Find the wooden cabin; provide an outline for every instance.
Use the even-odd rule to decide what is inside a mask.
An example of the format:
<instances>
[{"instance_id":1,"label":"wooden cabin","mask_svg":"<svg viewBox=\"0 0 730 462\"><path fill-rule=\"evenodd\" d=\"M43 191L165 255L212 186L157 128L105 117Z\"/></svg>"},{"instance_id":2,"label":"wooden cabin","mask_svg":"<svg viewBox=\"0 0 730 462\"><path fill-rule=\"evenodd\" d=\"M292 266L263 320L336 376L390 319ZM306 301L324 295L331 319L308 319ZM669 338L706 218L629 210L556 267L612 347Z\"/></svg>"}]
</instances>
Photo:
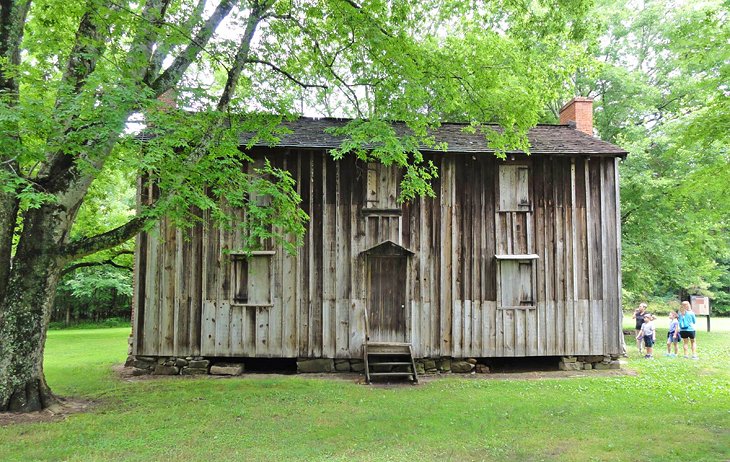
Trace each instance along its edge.
<instances>
[{"instance_id":1,"label":"wooden cabin","mask_svg":"<svg viewBox=\"0 0 730 462\"><path fill-rule=\"evenodd\" d=\"M294 257L272 244L248 256L241 252L241 233L214 228L208 220L184 232L162 221L153 231L141 234L137 242L133 355L156 357L251 358L362 358L368 313L370 341L407 342L416 358L480 358L595 355L616 355L622 353L619 188L619 161L627 152L592 136L592 101L578 97L563 108L561 125L539 125L529 132L532 153L510 152L505 160L498 160L480 135L466 134L460 124L444 124L436 135L437 140L448 142L448 151L423 152L439 167L440 177L432 183L437 196L398 204L400 170L347 158L335 162L328 152L342 141L324 130L348 122L340 119L301 119L286 124L291 131L276 147L256 146L249 150L253 159L266 159L294 175L305 212L310 216L304 245Z\"/></svg>"}]
</instances>

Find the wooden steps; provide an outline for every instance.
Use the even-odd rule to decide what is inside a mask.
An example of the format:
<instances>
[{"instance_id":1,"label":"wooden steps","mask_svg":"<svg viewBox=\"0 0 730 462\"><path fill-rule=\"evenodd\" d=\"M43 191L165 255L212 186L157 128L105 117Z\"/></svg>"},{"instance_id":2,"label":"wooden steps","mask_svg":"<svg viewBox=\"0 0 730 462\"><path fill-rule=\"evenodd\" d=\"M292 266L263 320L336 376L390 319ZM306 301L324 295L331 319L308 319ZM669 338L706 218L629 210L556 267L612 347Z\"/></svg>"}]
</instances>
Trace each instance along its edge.
<instances>
[{"instance_id":1,"label":"wooden steps","mask_svg":"<svg viewBox=\"0 0 730 462\"><path fill-rule=\"evenodd\" d=\"M393 342L370 342L366 340L363 346L366 379L367 383L371 383L371 377L407 377L414 383L418 383L418 378L413 357L411 344L407 343Z\"/></svg>"}]
</instances>

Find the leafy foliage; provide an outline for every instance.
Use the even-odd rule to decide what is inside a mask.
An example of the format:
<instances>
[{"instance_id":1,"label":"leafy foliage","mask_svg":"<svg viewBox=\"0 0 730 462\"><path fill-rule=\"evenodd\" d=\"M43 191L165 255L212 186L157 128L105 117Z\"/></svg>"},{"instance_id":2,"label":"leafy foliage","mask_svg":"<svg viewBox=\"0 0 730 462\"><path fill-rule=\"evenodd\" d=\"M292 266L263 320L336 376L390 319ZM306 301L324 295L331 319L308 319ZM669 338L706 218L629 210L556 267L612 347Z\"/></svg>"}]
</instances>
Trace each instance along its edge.
<instances>
[{"instance_id":1,"label":"leafy foliage","mask_svg":"<svg viewBox=\"0 0 730 462\"><path fill-rule=\"evenodd\" d=\"M730 19L722 1L679 3L667 0L653 0L639 3L631 1L604 1L597 6L595 17L600 18L601 36L592 47L596 61L577 76L576 85L580 92L596 96L596 127L602 138L621 145L631 151L622 169L622 232L624 293L630 304L644 298L697 293L715 297L719 308L726 309L721 280L726 277L727 267L721 264L730 254L728 227L730 223L730 153L728 147L730 128L730 95L728 91Z\"/></svg>"},{"instance_id":2,"label":"leafy foliage","mask_svg":"<svg viewBox=\"0 0 730 462\"><path fill-rule=\"evenodd\" d=\"M52 399L41 375L44 332L61 271L103 251L124 249L123 243L164 216L180 227L191 226L207 215L225 227L243 223L250 251L272 236L293 252L303 234L306 215L297 208L301 200L288 173L269 164L255 165L239 145L241 132L274 143L280 131L278 122L307 108L318 113L356 117L343 134L351 140L334 155L355 154L365 144L377 147L368 153L372 160L404 167L403 200L431 193L429 183L437 171L423 161L416 146L429 143L428 128L437 127L444 117L470 122L476 130L487 122L498 122L504 130L483 132L496 149L527 148L526 131L543 115L546 104L555 99L580 60L586 2L562 0L490 0L467 5L446 0L389 2L374 0L222 0L212 5L203 0L104 1L9 0L3 3L0 19L0 250L0 409L35 409ZM79 297L87 297L103 280L85 270L63 284ZM131 214L130 180L141 176L146 195ZM385 121L401 120L414 135L402 141L393 137ZM128 130L133 122L144 127L146 143ZM121 193L126 199L109 203L104 199ZM238 209L244 210L244 220L235 220ZM168 103L174 90L177 109ZM73 285L82 278L90 286Z\"/></svg>"}]
</instances>

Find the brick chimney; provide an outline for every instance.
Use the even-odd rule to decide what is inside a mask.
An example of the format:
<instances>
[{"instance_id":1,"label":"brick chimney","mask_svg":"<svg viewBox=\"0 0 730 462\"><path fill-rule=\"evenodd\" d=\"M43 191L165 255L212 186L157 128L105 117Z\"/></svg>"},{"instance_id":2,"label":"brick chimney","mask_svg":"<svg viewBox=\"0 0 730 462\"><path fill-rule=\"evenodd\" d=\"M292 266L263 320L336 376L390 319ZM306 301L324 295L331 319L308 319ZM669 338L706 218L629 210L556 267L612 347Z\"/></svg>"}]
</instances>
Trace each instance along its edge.
<instances>
[{"instance_id":1,"label":"brick chimney","mask_svg":"<svg viewBox=\"0 0 730 462\"><path fill-rule=\"evenodd\" d=\"M165 111L177 108L177 92L175 88L171 88L158 97L157 100L160 102L163 109Z\"/></svg>"},{"instance_id":2,"label":"brick chimney","mask_svg":"<svg viewBox=\"0 0 730 462\"><path fill-rule=\"evenodd\" d=\"M587 134L593 137L593 102L592 98L582 97L575 97L563 106L559 112L559 124L567 124L573 126L578 130Z\"/></svg>"}]
</instances>

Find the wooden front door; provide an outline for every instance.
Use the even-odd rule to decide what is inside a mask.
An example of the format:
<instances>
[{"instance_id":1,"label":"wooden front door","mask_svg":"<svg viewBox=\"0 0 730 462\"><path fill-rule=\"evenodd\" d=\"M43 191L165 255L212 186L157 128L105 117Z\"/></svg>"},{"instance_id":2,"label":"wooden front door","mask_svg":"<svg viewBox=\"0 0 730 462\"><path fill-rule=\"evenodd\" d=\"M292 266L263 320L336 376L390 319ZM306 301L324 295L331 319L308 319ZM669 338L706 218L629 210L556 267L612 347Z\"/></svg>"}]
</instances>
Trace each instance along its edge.
<instances>
[{"instance_id":1,"label":"wooden front door","mask_svg":"<svg viewBox=\"0 0 730 462\"><path fill-rule=\"evenodd\" d=\"M403 255L390 255L386 256L374 255L368 255L369 293L368 307L370 323L370 340L377 342L406 342L406 320L405 316L407 257Z\"/></svg>"}]
</instances>

